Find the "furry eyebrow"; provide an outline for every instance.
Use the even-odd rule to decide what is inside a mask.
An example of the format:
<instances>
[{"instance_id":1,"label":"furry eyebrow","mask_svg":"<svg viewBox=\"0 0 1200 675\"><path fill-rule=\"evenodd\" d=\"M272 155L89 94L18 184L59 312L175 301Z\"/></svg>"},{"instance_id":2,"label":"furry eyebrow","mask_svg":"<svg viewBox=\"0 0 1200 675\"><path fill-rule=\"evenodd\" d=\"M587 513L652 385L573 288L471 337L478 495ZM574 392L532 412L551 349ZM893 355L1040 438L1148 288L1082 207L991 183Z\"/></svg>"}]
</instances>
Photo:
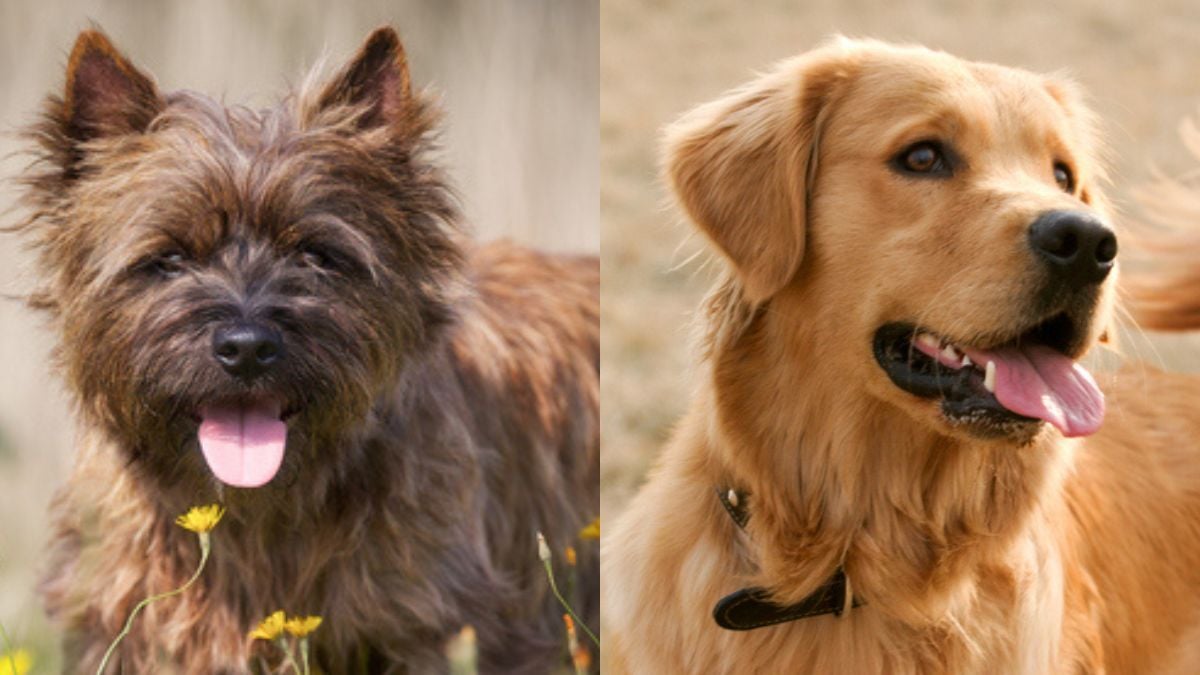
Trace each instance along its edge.
<instances>
[{"instance_id":1,"label":"furry eyebrow","mask_svg":"<svg viewBox=\"0 0 1200 675\"><path fill-rule=\"evenodd\" d=\"M333 214L325 212L304 216L286 224L274 237L275 241L284 247L295 247L310 243L317 243L334 250L365 268L373 278L380 262L370 241L361 231Z\"/></svg>"},{"instance_id":2,"label":"furry eyebrow","mask_svg":"<svg viewBox=\"0 0 1200 675\"><path fill-rule=\"evenodd\" d=\"M200 210L186 208L166 209L157 204L151 205L144 219L136 219L130 223L131 240L141 249L147 246L160 247L169 244L194 254L205 253L226 235L228 230L228 217L222 209L196 202L196 206L202 206Z\"/></svg>"},{"instance_id":3,"label":"furry eyebrow","mask_svg":"<svg viewBox=\"0 0 1200 675\"><path fill-rule=\"evenodd\" d=\"M916 115L905 116L896 120L881 136L886 139L884 146L889 157L915 142L925 139L938 139L949 146L966 125L961 113L950 109L932 114L926 112Z\"/></svg>"}]
</instances>

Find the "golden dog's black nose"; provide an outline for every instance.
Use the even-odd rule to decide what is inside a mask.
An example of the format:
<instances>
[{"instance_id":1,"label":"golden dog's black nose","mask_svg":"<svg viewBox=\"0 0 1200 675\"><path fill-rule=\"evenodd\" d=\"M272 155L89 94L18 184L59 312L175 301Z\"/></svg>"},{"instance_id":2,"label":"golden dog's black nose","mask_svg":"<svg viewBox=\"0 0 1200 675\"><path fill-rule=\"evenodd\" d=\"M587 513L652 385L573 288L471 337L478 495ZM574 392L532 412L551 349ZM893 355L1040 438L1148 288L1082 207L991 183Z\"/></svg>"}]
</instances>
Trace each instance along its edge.
<instances>
[{"instance_id":1,"label":"golden dog's black nose","mask_svg":"<svg viewBox=\"0 0 1200 675\"><path fill-rule=\"evenodd\" d=\"M1117 251L1117 240L1113 231L1091 214L1079 211L1049 211L1041 215L1029 228L1029 241L1033 249L1045 262L1056 279L1072 286L1081 286L1100 283L1107 277L1113 267Z\"/></svg>"}]
</instances>

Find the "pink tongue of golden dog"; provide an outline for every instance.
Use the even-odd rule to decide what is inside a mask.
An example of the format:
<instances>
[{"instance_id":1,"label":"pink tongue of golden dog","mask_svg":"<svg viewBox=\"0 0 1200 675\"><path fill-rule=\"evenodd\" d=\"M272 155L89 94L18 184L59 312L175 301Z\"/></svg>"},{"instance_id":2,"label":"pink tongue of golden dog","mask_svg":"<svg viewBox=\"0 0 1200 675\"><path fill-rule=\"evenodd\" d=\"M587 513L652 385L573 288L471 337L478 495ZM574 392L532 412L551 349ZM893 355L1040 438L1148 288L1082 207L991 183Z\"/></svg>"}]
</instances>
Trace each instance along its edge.
<instances>
[{"instance_id":1,"label":"pink tongue of golden dog","mask_svg":"<svg viewBox=\"0 0 1200 675\"><path fill-rule=\"evenodd\" d=\"M963 349L973 362L983 367L991 360L996 368L994 394L998 402L1008 410L1024 416L1043 420L1055 426L1067 437L1087 436L1097 431L1102 423L1105 411L1104 397L1089 371L1069 358L1047 347L1039 345L1027 345L1019 348L1007 347L990 351Z\"/></svg>"},{"instance_id":2,"label":"pink tongue of golden dog","mask_svg":"<svg viewBox=\"0 0 1200 675\"><path fill-rule=\"evenodd\" d=\"M219 480L231 486L243 488L259 487L270 481L277 473L283 458L287 432L286 424L280 420L280 408L278 404L261 402L238 406L211 406L202 410L198 435L203 454L210 469Z\"/></svg>"}]
</instances>

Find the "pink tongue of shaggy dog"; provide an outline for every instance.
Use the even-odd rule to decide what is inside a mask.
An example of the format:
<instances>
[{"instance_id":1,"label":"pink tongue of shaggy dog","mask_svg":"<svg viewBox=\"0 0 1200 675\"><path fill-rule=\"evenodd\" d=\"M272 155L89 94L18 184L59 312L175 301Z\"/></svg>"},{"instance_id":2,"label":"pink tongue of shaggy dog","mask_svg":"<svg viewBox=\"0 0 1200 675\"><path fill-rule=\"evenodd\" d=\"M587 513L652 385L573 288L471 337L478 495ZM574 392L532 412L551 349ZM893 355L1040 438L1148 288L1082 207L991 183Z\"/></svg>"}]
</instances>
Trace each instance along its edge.
<instances>
[{"instance_id":1,"label":"pink tongue of shaggy dog","mask_svg":"<svg viewBox=\"0 0 1200 675\"><path fill-rule=\"evenodd\" d=\"M1047 421L1056 427L1067 437L1087 436L1097 431L1103 420L1105 409L1104 397L1089 371L1063 354L1042 345L1027 345L1019 348L1009 347L988 351L969 349L962 350L982 369L990 361L996 365L994 396L1003 407L1018 414Z\"/></svg>"},{"instance_id":2,"label":"pink tongue of shaggy dog","mask_svg":"<svg viewBox=\"0 0 1200 675\"><path fill-rule=\"evenodd\" d=\"M286 424L280 420L280 405L271 403L260 402L241 406L211 406L202 410L198 435L203 454L211 471L222 482L235 487L246 488L258 487L270 481L276 474L281 464L284 453L287 430Z\"/></svg>"}]
</instances>

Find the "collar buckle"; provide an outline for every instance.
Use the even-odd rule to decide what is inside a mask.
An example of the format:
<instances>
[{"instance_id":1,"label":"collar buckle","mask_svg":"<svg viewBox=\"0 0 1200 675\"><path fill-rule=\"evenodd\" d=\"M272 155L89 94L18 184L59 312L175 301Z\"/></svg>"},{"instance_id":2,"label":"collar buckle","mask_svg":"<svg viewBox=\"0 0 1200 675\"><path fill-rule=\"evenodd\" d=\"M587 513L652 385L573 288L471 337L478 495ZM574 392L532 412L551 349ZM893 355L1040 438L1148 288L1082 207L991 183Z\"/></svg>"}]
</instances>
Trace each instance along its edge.
<instances>
[{"instance_id":1,"label":"collar buckle","mask_svg":"<svg viewBox=\"0 0 1200 675\"><path fill-rule=\"evenodd\" d=\"M847 606L846 601L848 582L843 568L839 565L832 577L799 602L789 605L779 605L770 600L770 595L764 588L750 587L739 590L724 597L714 606L713 617L719 626L728 630L745 631L825 614L833 614L840 617ZM748 493L731 488L718 488L716 492L723 507L738 527L744 530L750 518ZM852 598L851 608L864 604L856 598Z\"/></svg>"}]
</instances>

